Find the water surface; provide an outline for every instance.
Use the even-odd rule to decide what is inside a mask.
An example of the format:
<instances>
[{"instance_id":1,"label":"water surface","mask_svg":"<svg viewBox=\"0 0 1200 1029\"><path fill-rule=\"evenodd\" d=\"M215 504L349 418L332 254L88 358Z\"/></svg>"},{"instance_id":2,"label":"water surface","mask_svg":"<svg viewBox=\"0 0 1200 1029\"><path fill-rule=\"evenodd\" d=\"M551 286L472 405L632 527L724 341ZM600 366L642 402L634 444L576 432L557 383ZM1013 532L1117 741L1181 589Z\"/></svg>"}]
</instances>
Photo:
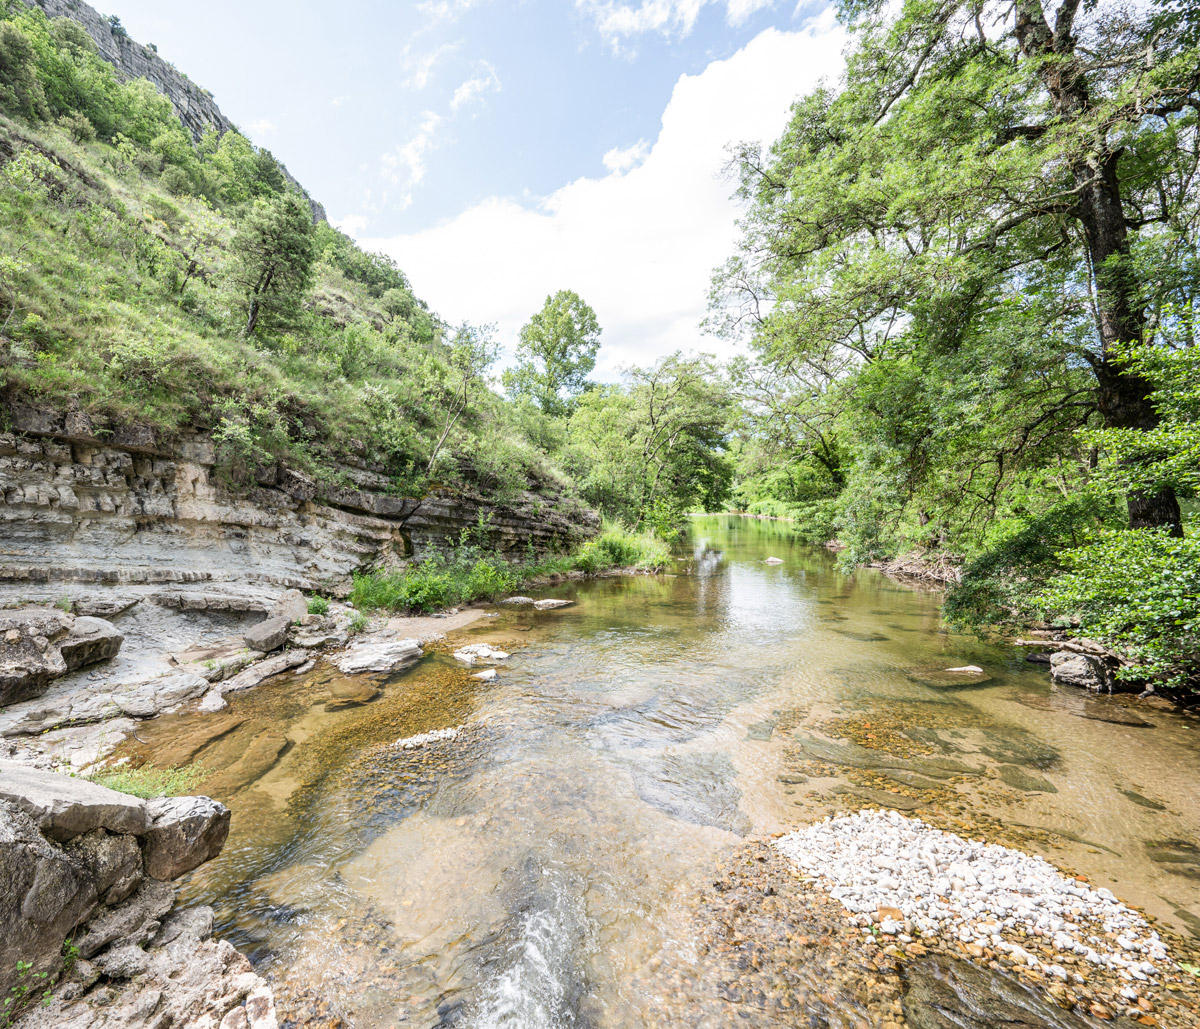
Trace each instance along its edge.
<instances>
[{"instance_id":1,"label":"water surface","mask_svg":"<svg viewBox=\"0 0 1200 1029\"><path fill-rule=\"evenodd\" d=\"M276 980L282 1015L295 1024L595 1027L658 1025L671 998L645 987L657 969L686 970L696 956L692 904L718 860L747 839L834 812L885 803L1044 854L1183 930L1200 934L1196 729L1173 714L1056 687L1019 652L943 631L936 593L914 589L869 569L843 575L826 551L795 545L781 524L723 516L698 520L672 575L595 580L544 591L578 603L545 614L503 608L454 639L495 643L513 654L492 683L475 681L445 653L433 653L402 675L364 680L383 687L377 698L358 705L328 665L233 696L229 713L166 717L144 727L138 749L161 764L199 760L215 772L204 788L232 806L234 827L224 854L189 877L184 897L216 907L219 929ZM394 740L445 727L462 727L458 738L411 750L390 747ZM944 671L968 663L986 669L975 678Z\"/></svg>"}]
</instances>

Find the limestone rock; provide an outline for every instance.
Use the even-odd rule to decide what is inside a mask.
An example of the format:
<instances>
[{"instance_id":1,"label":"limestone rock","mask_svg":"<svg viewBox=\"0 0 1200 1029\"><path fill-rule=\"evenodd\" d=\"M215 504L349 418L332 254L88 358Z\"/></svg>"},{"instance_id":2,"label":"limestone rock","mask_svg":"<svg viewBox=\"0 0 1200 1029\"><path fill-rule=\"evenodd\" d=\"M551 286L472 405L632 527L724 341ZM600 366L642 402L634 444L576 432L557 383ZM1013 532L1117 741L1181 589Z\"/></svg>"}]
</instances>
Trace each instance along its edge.
<instances>
[{"instance_id":1,"label":"limestone rock","mask_svg":"<svg viewBox=\"0 0 1200 1029\"><path fill-rule=\"evenodd\" d=\"M117 904L129 897L139 886L143 877L142 853L135 836L121 833L110 833L103 829L97 829L73 838L63 849L68 858L87 871L93 887L102 903L109 905Z\"/></svg>"},{"instance_id":2,"label":"limestone rock","mask_svg":"<svg viewBox=\"0 0 1200 1029\"><path fill-rule=\"evenodd\" d=\"M184 796L155 798L146 802L149 825L142 839L145 873L153 878L168 881L175 879L217 855L223 847L229 833L230 811L224 805L207 797Z\"/></svg>"},{"instance_id":3,"label":"limestone rock","mask_svg":"<svg viewBox=\"0 0 1200 1029\"><path fill-rule=\"evenodd\" d=\"M369 672L389 672L419 660L424 654L416 640L410 639L398 639L384 642L366 642L354 645L342 654L330 659L339 670L348 675Z\"/></svg>"},{"instance_id":4,"label":"limestone rock","mask_svg":"<svg viewBox=\"0 0 1200 1029\"><path fill-rule=\"evenodd\" d=\"M538 610L551 610L573 605L574 601L562 599L550 598L541 600L535 602L533 606Z\"/></svg>"},{"instance_id":5,"label":"limestone rock","mask_svg":"<svg viewBox=\"0 0 1200 1029\"><path fill-rule=\"evenodd\" d=\"M471 678L483 681L489 681L494 680L497 676L497 670L493 668L491 669L487 669L477 673L472 674Z\"/></svg>"},{"instance_id":6,"label":"limestone rock","mask_svg":"<svg viewBox=\"0 0 1200 1029\"><path fill-rule=\"evenodd\" d=\"M282 594L267 614L272 618L279 617L285 618L289 624L300 620L308 615L308 603L304 595L299 590L291 589Z\"/></svg>"},{"instance_id":7,"label":"limestone rock","mask_svg":"<svg viewBox=\"0 0 1200 1029\"><path fill-rule=\"evenodd\" d=\"M57 645L70 629L72 617L67 613L51 609L29 608L0 613L0 707L38 696L46 691L53 680L66 673L68 666Z\"/></svg>"},{"instance_id":8,"label":"limestone rock","mask_svg":"<svg viewBox=\"0 0 1200 1029\"><path fill-rule=\"evenodd\" d=\"M234 692L254 687L269 677L285 672L303 665L309 658L308 651L301 649L284 652L251 665L233 677L218 684L222 693Z\"/></svg>"},{"instance_id":9,"label":"limestone rock","mask_svg":"<svg viewBox=\"0 0 1200 1029\"><path fill-rule=\"evenodd\" d=\"M335 678L328 686L330 698L326 703L326 710L337 710L367 703L379 696L381 692L372 681L352 678Z\"/></svg>"},{"instance_id":10,"label":"limestone rock","mask_svg":"<svg viewBox=\"0 0 1200 1029\"><path fill-rule=\"evenodd\" d=\"M228 709L229 705L225 700L220 690L215 688L208 691L204 696L198 706L199 711L205 713L216 713Z\"/></svg>"},{"instance_id":11,"label":"limestone rock","mask_svg":"<svg viewBox=\"0 0 1200 1029\"><path fill-rule=\"evenodd\" d=\"M535 602L533 598L518 595L500 600L499 604L516 606L533 605Z\"/></svg>"},{"instance_id":12,"label":"limestone rock","mask_svg":"<svg viewBox=\"0 0 1200 1029\"><path fill-rule=\"evenodd\" d=\"M278 649L287 641L288 634L292 620L285 616L273 616L246 631L243 636L245 643L252 650L261 651L265 653Z\"/></svg>"},{"instance_id":13,"label":"limestone rock","mask_svg":"<svg viewBox=\"0 0 1200 1029\"><path fill-rule=\"evenodd\" d=\"M98 617L76 617L66 638L60 643L59 648L70 672L91 664L116 657L125 637L112 623Z\"/></svg>"},{"instance_id":14,"label":"limestone rock","mask_svg":"<svg viewBox=\"0 0 1200 1029\"><path fill-rule=\"evenodd\" d=\"M1109 665L1103 657L1096 655L1068 652L1055 652L1050 659L1050 675L1056 683L1084 688L1096 692L1111 692L1113 680Z\"/></svg>"},{"instance_id":15,"label":"limestone rock","mask_svg":"<svg viewBox=\"0 0 1200 1029\"><path fill-rule=\"evenodd\" d=\"M783 560L773 556L767 558L764 563L771 565L780 565L784 563Z\"/></svg>"},{"instance_id":16,"label":"limestone rock","mask_svg":"<svg viewBox=\"0 0 1200 1029\"><path fill-rule=\"evenodd\" d=\"M141 945L152 939L161 926L161 918L172 908L176 892L170 884L147 878L139 887L136 893L116 907L107 909L87 923L82 934L77 936L74 943L82 957L89 959L109 946Z\"/></svg>"},{"instance_id":17,"label":"limestone rock","mask_svg":"<svg viewBox=\"0 0 1200 1029\"><path fill-rule=\"evenodd\" d=\"M142 800L106 788L86 780L43 771L13 761L0 761L0 798L12 802L31 817L40 830L50 838L61 842L101 827L113 832L139 834L147 828L147 810Z\"/></svg>"}]
</instances>

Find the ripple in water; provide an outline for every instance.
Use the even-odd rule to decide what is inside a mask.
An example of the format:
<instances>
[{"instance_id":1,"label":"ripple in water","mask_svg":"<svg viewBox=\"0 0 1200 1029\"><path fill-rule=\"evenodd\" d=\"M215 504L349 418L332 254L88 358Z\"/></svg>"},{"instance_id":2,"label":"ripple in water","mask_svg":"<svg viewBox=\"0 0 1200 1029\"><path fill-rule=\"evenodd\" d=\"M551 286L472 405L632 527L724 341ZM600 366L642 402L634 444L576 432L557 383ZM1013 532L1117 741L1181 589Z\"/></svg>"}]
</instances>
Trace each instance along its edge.
<instances>
[{"instance_id":1,"label":"ripple in water","mask_svg":"<svg viewBox=\"0 0 1200 1029\"><path fill-rule=\"evenodd\" d=\"M530 860L523 878L527 895L512 915L492 956L485 960L477 1012L468 1022L479 1029L587 1029L592 1023L579 1009L587 988L583 969L588 955L595 949L594 927L586 913L583 895L584 883L564 869Z\"/></svg>"}]
</instances>

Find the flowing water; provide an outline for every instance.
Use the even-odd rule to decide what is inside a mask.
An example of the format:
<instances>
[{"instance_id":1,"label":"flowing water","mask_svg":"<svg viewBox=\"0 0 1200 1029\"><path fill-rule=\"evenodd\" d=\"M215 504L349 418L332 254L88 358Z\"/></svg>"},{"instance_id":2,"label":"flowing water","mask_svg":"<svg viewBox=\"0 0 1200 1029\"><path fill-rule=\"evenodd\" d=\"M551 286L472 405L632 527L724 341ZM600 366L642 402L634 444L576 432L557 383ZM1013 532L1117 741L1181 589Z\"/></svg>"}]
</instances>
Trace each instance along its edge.
<instances>
[{"instance_id":1,"label":"flowing water","mask_svg":"<svg viewBox=\"0 0 1200 1029\"><path fill-rule=\"evenodd\" d=\"M534 1027L644 1026L666 1022L672 996L652 988L656 971L670 968L685 985L696 953L693 901L718 860L748 839L836 811L886 804L1035 851L1108 887L1177 929L1200 936L1200 796L1194 788L1200 730L1176 714L1051 686L1045 669L1016 652L942 630L937 594L916 590L869 569L843 575L826 552L793 544L784 525L725 516L699 519L672 575L601 579L543 591L577 603L553 612L503 608L454 638L495 644L512 653L493 682L476 681L446 653L434 652L404 673L346 683L326 665L232 696L229 713L164 717L141 728L134 750L162 765L198 760L214 772L203 789L231 805L234 825L224 853L188 878L184 899L216 907L219 930L276 980L282 1015L294 1024ZM390 746L396 739L457 727L457 736L410 749ZM946 672L969 663L984 668L982 677Z\"/></svg>"}]
</instances>

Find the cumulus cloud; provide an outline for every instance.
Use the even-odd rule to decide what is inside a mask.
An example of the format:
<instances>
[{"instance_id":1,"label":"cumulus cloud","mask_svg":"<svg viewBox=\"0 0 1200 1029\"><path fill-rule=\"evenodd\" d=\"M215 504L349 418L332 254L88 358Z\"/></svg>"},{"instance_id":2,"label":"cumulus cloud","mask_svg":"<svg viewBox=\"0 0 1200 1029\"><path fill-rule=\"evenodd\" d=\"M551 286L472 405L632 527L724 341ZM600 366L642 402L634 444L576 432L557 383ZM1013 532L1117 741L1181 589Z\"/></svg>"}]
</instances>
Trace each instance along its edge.
<instances>
[{"instance_id":1,"label":"cumulus cloud","mask_svg":"<svg viewBox=\"0 0 1200 1029\"><path fill-rule=\"evenodd\" d=\"M783 131L790 103L824 77L834 77L841 71L844 36L829 14L799 32L764 31L732 57L712 63L698 75L679 78L663 116L658 138L635 166L616 149L607 176L572 181L531 207L510 198L492 197L431 228L391 238L365 239L364 245L390 253L410 277L417 292L449 321L498 322L502 339L511 347L519 328L551 292L573 288L595 308L604 332L597 374L611 378L622 365L643 364L676 349L712 348L716 342L699 335L711 272L735 249L737 206L728 198L733 186L721 173L728 159L727 145L736 141L771 141Z\"/></svg>"},{"instance_id":2,"label":"cumulus cloud","mask_svg":"<svg viewBox=\"0 0 1200 1029\"><path fill-rule=\"evenodd\" d=\"M610 172L618 174L623 174L640 164L645 158L649 150L649 144L644 140L640 140L635 144L625 148L614 147L604 154L602 160L605 168Z\"/></svg>"},{"instance_id":3,"label":"cumulus cloud","mask_svg":"<svg viewBox=\"0 0 1200 1029\"><path fill-rule=\"evenodd\" d=\"M592 20L598 32L615 49L619 49L624 40L649 32L656 32L666 36L683 37L691 33L703 7L713 4L723 4L726 20L732 26L740 25L758 10L774 6L775 0L643 0L639 3L627 3L620 0L575 0L576 9Z\"/></svg>"},{"instance_id":4,"label":"cumulus cloud","mask_svg":"<svg viewBox=\"0 0 1200 1029\"><path fill-rule=\"evenodd\" d=\"M277 128L271 120L266 118L262 118L249 123L249 127L252 137L259 138L272 135L277 132Z\"/></svg>"},{"instance_id":5,"label":"cumulus cloud","mask_svg":"<svg viewBox=\"0 0 1200 1029\"><path fill-rule=\"evenodd\" d=\"M424 0L416 5L417 10L433 21L453 21L472 8L478 5L481 0Z\"/></svg>"},{"instance_id":6,"label":"cumulus cloud","mask_svg":"<svg viewBox=\"0 0 1200 1029\"><path fill-rule=\"evenodd\" d=\"M365 229L369 223L369 219L365 215L357 214L352 214L344 217L331 219L332 226L353 237Z\"/></svg>"},{"instance_id":7,"label":"cumulus cloud","mask_svg":"<svg viewBox=\"0 0 1200 1029\"><path fill-rule=\"evenodd\" d=\"M457 112L462 108L471 104L478 100L486 94L500 91L501 83L492 65L487 62L481 62L480 73L466 80L457 87L450 102L451 112Z\"/></svg>"}]
</instances>

